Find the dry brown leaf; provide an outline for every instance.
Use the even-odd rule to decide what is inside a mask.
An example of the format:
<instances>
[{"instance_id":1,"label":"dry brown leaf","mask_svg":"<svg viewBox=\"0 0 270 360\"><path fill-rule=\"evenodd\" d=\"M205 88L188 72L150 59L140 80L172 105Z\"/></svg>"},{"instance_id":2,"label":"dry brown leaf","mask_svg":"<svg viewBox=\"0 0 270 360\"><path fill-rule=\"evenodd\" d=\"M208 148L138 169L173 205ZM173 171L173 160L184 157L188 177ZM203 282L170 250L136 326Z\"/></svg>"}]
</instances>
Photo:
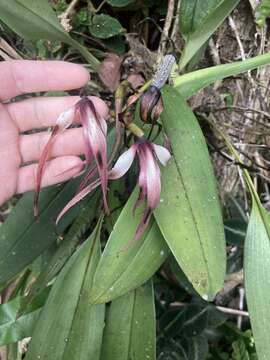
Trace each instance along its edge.
<instances>
[{"instance_id":1,"label":"dry brown leaf","mask_svg":"<svg viewBox=\"0 0 270 360\"><path fill-rule=\"evenodd\" d=\"M111 53L107 55L107 56L101 64L99 72L99 76L104 85L111 91L115 91L118 86L120 82L121 72L120 70L123 59L123 58L118 56L118 55Z\"/></svg>"}]
</instances>

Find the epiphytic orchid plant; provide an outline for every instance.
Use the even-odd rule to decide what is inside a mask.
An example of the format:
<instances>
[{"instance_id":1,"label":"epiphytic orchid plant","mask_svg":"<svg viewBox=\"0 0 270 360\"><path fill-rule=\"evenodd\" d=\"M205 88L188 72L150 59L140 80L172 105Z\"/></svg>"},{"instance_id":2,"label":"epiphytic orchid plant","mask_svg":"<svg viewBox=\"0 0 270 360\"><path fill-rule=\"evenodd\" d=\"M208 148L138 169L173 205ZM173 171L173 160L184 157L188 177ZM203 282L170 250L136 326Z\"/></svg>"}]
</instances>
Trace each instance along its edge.
<instances>
[{"instance_id":1,"label":"epiphytic orchid plant","mask_svg":"<svg viewBox=\"0 0 270 360\"><path fill-rule=\"evenodd\" d=\"M258 70L240 78L239 74L270 63L268 27L261 29L251 21L257 15L257 24L262 26L269 16L270 0L242 1L237 11L233 12L240 0L217 0L205 1L185 0L151 1L125 0L89 1L10 0L0 2L1 37L0 55L2 59L24 56L31 57L31 51L24 48L25 41L17 41L11 29L29 41L38 41L34 58L59 58L85 60L110 92L115 95L115 143L111 153L106 122L98 113L89 99L84 98L61 114L41 157L37 175L35 210L37 216L40 187L46 163L55 139L76 120L80 119L85 138L85 169L81 183L71 202L76 180L62 187L45 191L40 200L42 211L39 222L33 221L31 211L32 194L26 194L3 223L1 214L0 253L0 357L11 359L86 359L109 360L183 358L191 359L242 358L270 359L270 313L269 309L270 281L270 228L269 211L264 208L247 170L251 168L262 197L268 206L269 184L261 182L260 175L269 180L267 172L267 146L263 143L267 133L260 130L258 137L250 130L253 120L262 129L267 130L269 83L266 70ZM219 146L222 138L237 164L244 165L243 174L248 187L240 185L251 192L250 203L245 195L245 209L228 212L240 214L226 226L227 247L225 242L223 221L215 180L206 142L198 122L186 101L206 86L236 75L238 79L239 97L231 79L221 87L217 83L212 91L200 94L192 104L199 105L204 94L228 108L224 130L229 123L234 128L233 114L236 109L244 123L238 145L241 150L253 149L251 157L239 156L225 135L218 130L225 116L219 121L216 115L226 108L211 111L213 105L200 107L199 119L208 121L209 145L214 137ZM75 220L72 213L61 223L61 242L56 233L53 219L58 216L57 222L73 206L97 188L101 190L79 209ZM228 286L223 288L227 263L230 278L237 279L234 293L242 289L242 273L248 308L246 313L243 292L239 292L239 301L229 301ZM174 63L174 56L165 54L173 50L182 55L169 87L165 84ZM155 140L152 130L157 124L170 143L170 151L160 146L162 138ZM230 318L230 326L221 326L225 318L218 313L222 309L220 305L239 304L239 309L222 308ZM103 59L104 51L126 52L121 57L113 53L101 62L87 50L96 47L94 54ZM163 57L163 65L147 84L156 58ZM132 179L134 172L126 173L137 161L139 196ZM102 223L103 215L96 212L100 192L103 196L103 213L110 213ZM128 85L126 80L141 75L140 88ZM207 43L216 30L230 14L228 23ZM243 319L251 319L252 331L241 332L241 321L246 331L249 323ZM221 64L193 71L194 67L213 63ZM159 319L156 338L156 321L154 303L158 305L157 315ZM171 155L171 161L161 173L158 162L165 165ZM22 353L30 336L32 337L26 356ZM140 111L131 106L141 97ZM140 239L127 249L126 245L131 238ZM262 172L257 171L258 160L264 164ZM237 315L237 329L233 329L234 315ZM150 279L158 272L158 284ZM208 46L202 63L198 61ZM142 119L144 134L138 129ZM239 133L239 120L233 133ZM83 59L72 53L79 50ZM61 13L58 21L54 10ZM243 236L248 221L245 243ZM62 45L59 41L69 44L72 48ZM241 266L244 257L243 272Z\"/></svg>"},{"instance_id":2,"label":"epiphytic orchid plant","mask_svg":"<svg viewBox=\"0 0 270 360\"><path fill-rule=\"evenodd\" d=\"M56 223L60 220L63 215L73 206L81 200L97 187L101 186L103 197L104 210L108 215L109 209L107 200L108 180L115 180L125 175L131 166L137 154L140 169L138 183L140 190L138 199L134 206L133 212L145 200L146 206L141 220L136 231L134 238L136 240L140 238L144 232L149 222L150 218L158 203L160 198L161 186L161 175L157 160L165 166L170 158L170 152L164 147L153 143L144 137L142 132L135 132L136 142L125 152L120 156L111 170L108 169L107 154L107 125L105 120L97 112L93 103L89 98L84 97L72 107L61 113L57 120L54 128L41 156L38 168L36 182L36 190L34 204L34 212L37 217L38 213L38 203L40 188L46 162L49 156L51 147L56 137L66 129L73 123L74 118L78 115L82 126L85 144L85 154L87 171L77 193L70 202L66 205L57 218ZM165 60L159 70L160 78L156 75L149 89L144 95L141 104L141 112L142 116L146 122L153 121L154 124L162 111L162 105L160 89L164 84L170 74L171 67L175 59L171 54ZM92 179L98 172L98 179ZM91 168L93 160L96 164ZM132 128L136 127L135 123ZM128 129L132 129L131 125Z\"/></svg>"}]
</instances>

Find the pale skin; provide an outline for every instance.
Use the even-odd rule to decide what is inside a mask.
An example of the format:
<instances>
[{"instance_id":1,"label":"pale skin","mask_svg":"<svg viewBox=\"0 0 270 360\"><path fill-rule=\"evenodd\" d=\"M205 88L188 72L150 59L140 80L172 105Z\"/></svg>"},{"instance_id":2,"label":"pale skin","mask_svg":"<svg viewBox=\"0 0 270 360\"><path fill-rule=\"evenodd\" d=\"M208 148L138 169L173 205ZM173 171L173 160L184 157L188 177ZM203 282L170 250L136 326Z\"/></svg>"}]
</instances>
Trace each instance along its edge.
<instances>
[{"instance_id":1,"label":"pale skin","mask_svg":"<svg viewBox=\"0 0 270 360\"><path fill-rule=\"evenodd\" d=\"M89 74L82 66L60 61L28 61L20 60L16 61L6 61L0 62L0 206L14 195L35 189L35 177L38 160L49 137L49 132L43 130L54 125L59 114L78 101L78 97L71 96L63 97L32 97L26 100L12 102L8 101L21 94L40 92L69 90L83 87L89 79ZM83 167L83 162L79 156L84 153L84 144L81 127L67 130L55 140L42 182L42 187L64 182L80 173ZM100 115L106 118L108 110L104 102L96 97L90 97ZM40 132L29 134L23 133L36 128Z\"/></svg>"}]
</instances>

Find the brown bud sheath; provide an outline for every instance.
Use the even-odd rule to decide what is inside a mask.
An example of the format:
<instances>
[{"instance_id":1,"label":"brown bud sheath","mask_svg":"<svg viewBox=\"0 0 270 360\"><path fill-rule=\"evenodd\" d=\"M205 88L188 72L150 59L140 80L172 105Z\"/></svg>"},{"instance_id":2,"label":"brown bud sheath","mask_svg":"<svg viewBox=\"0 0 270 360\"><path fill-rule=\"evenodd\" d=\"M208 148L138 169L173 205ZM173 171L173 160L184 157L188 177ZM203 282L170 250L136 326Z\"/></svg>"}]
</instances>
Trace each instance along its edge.
<instances>
[{"instance_id":1,"label":"brown bud sheath","mask_svg":"<svg viewBox=\"0 0 270 360\"><path fill-rule=\"evenodd\" d=\"M154 86L150 86L146 92L145 92L141 98L140 107L140 115L142 120L146 123L150 123L152 124L156 122L157 118L152 118L152 113L155 113L154 109L158 102L161 96L160 90L156 87Z\"/></svg>"}]
</instances>

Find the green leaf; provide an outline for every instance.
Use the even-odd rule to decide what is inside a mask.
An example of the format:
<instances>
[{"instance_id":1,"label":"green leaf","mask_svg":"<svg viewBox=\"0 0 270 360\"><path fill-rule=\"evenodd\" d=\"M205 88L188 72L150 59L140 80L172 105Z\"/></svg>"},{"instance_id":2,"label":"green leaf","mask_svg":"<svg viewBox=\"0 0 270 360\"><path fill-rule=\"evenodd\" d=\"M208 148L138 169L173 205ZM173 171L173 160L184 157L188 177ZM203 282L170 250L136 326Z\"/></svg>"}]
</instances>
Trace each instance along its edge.
<instances>
[{"instance_id":1,"label":"green leaf","mask_svg":"<svg viewBox=\"0 0 270 360\"><path fill-rule=\"evenodd\" d=\"M4 304L0 305L0 346L9 344L20 340L24 338L32 335L32 331L40 313L40 310L46 301L51 287L47 287L39 296L37 296L34 300L23 315L19 317L18 315L21 304L25 298L22 296L18 296Z\"/></svg>"},{"instance_id":2,"label":"green leaf","mask_svg":"<svg viewBox=\"0 0 270 360\"><path fill-rule=\"evenodd\" d=\"M99 14L101 15L94 15L92 19L91 23L89 26L89 30L92 35L98 38L105 39L106 39L121 33L124 30L118 20L108 15L104 14Z\"/></svg>"},{"instance_id":3,"label":"green leaf","mask_svg":"<svg viewBox=\"0 0 270 360\"><path fill-rule=\"evenodd\" d=\"M3 283L10 279L21 271L49 247L57 238L55 220L57 216L66 203L71 197L78 185L79 181L78 179L64 186L43 190L41 194L40 203L40 215L37 221L33 215L33 193L26 194L18 203L0 229L0 283ZM76 213L75 209L72 210L60 225L62 230L72 221Z\"/></svg>"},{"instance_id":4,"label":"green leaf","mask_svg":"<svg viewBox=\"0 0 270 360\"><path fill-rule=\"evenodd\" d=\"M162 173L162 187L161 200L155 211L155 217L159 227L174 256L196 291L205 299L212 299L218 290L222 289L225 274L226 260L224 232L219 202L216 187L216 183L205 140L197 121L194 115L177 91L166 85L162 90L164 109L161 117L164 130L171 142L172 158L169 164L164 169Z\"/></svg>"},{"instance_id":5,"label":"green leaf","mask_svg":"<svg viewBox=\"0 0 270 360\"><path fill-rule=\"evenodd\" d=\"M250 358L244 342L243 339L239 339L239 340L233 342L232 346L233 350L232 356L232 360L250 360Z\"/></svg>"},{"instance_id":6,"label":"green leaf","mask_svg":"<svg viewBox=\"0 0 270 360\"><path fill-rule=\"evenodd\" d=\"M16 342L24 338L32 335L32 331L40 313L40 309L43 303L37 302L33 303L30 309L28 309L27 313L23 315L18 318L17 316L23 297L17 297L12 300L4 304L0 305L0 346L6 345L11 343ZM45 300L47 296L45 296L44 299Z\"/></svg>"},{"instance_id":7,"label":"green leaf","mask_svg":"<svg viewBox=\"0 0 270 360\"><path fill-rule=\"evenodd\" d=\"M270 52L247 60L235 62L231 64L220 65L200 70L185 74L174 79L174 86L177 91L186 99L190 97L200 90L213 83L218 80L245 72L246 71L251 70L270 63Z\"/></svg>"},{"instance_id":8,"label":"green leaf","mask_svg":"<svg viewBox=\"0 0 270 360\"><path fill-rule=\"evenodd\" d=\"M193 8L193 12L195 6L195 15L197 19L192 18L191 22L195 23L195 31L190 33L188 32L193 28L184 24L184 33L188 33L186 43L180 63L180 69L184 68L206 41L208 40L218 27L232 11L236 7L240 0L227 0L215 1L211 0L204 4L205 8L203 8L199 5L198 10L199 10L197 15L196 10L196 4L204 3L206 2L192 0ZM190 15L187 20L190 21ZM202 19L199 18L202 16Z\"/></svg>"},{"instance_id":9,"label":"green leaf","mask_svg":"<svg viewBox=\"0 0 270 360\"><path fill-rule=\"evenodd\" d=\"M77 246L80 240L82 235L91 224L93 220L96 216L96 208L95 204L100 198L100 192L99 192L92 195L90 199L87 200L88 204L84 204L80 210L80 212L78 216L73 223L68 232L51 258L38 277L35 283L31 288L29 293L27 297L25 297L20 310L23 311L24 309L47 285L60 271L70 256L74 253Z\"/></svg>"},{"instance_id":10,"label":"green leaf","mask_svg":"<svg viewBox=\"0 0 270 360\"><path fill-rule=\"evenodd\" d=\"M36 324L28 352L25 360L48 359L67 360L88 359L99 360L104 321L105 305L89 305L89 300L92 284L93 275L100 255L100 248L99 239L100 235L101 221L99 221L98 225L90 237L69 260L57 278L54 284L47 301Z\"/></svg>"},{"instance_id":11,"label":"green leaf","mask_svg":"<svg viewBox=\"0 0 270 360\"><path fill-rule=\"evenodd\" d=\"M155 354L155 335L156 331L155 322L155 314L153 290L151 280L143 286L113 301L106 317L106 325L104 333L104 338L102 346L102 360L126 360L147 359L152 360L156 359Z\"/></svg>"},{"instance_id":12,"label":"green leaf","mask_svg":"<svg viewBox=\"0 0 270 360\"><path fill-rule=\"evenodd\" d=\"M118 7L123 7L128 5L134 2L134 0L107 0L107 3L111 5L111 6Z\"/></svg>"},{"instance_id":13,"label":"green leaf","mask_svg":"<svg viewBox=\"0 0 270 360\"><path fill-rule=\"evenodd\" d=\"M192 0L182 0L181 2L179 23L181 32L185 39L189 35L199 28L204 22L207 16L214 10L216 6L220 4L224 0L206 0L202 1Z\"/></svg>"},{"instance_id":14,"label":"green leaf","mask_svg":"<svg viewBox=\"0 0 270 360\"><path fill-rule=\"evenodd\" d=\"M33 40L37 40L44 39L53 41L58 40L67 43L80 52L89 63L94 70L98 70L99 62L93 55L89 53L85 47L70 37L60 24L55 13L47 0L9 0L9 1L0 1L0 20L4 23L20 36L26 39Z\"/></svg>"},{"instance_id":15,"label":"green leaf","mask_svg":"<svg viewBox=\"0 0 270 360\"><path fill-rule=\"evenodd\" d=\"M132 241L137 227L141 219L142 213L142 208L137 209L134 217L132 211L139 192L135 190L126 204L119 217L110 236L97 268L94 279L94 283L90 301L94 303L100 303L107 302L118 297L139 286L149 279L157 270L165 260L169 251L167 246L156 224L152 219L148 228L142 238L136 242Z\"/></svg>"},{"instance_id":16,"label":"green leaf","mask_svg":"<svg viewBox=\"0 0 270 360\"><path fill-rule=\"evenodd\" d=\"M270 314L269 310L270 302L270 221L270 215L253 196L253 205L248 226L245 243L244 260L244 271L245 285L248 309L250 316L252 328L255 340L256 349L260 360L268 360L270 357L270 344L268 335L270 332Z\"/></svg>"}]
</instances>

